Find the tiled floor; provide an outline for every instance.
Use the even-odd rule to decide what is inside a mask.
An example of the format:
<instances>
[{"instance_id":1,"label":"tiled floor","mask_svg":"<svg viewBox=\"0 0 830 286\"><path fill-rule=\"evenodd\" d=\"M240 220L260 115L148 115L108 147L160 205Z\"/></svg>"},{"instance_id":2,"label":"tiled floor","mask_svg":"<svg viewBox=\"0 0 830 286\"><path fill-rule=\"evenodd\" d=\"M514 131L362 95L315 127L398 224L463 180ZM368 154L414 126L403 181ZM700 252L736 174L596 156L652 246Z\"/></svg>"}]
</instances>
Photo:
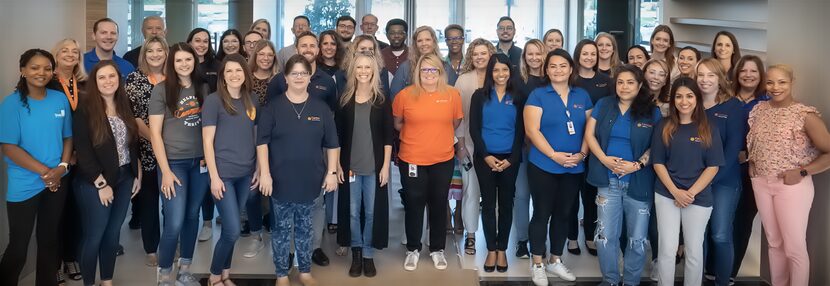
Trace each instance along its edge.
<instances>
[{"instance_id":1,"label":"tiled floor","mask_svg":"<svg viewBox=\"0 0 830 286\"><path fill-rule=\"evenodd\" d=\"M350 278L347 273L351 256L335 256L335 236L326 234L323 241L324 249L332 263L326 267L313 266L312 273L321 285L336 285L341 286L358 285L362 286L379 285L432 285L436 286L451 285L468 286L477 285L530 285L528 260L515 258L515 244L512 240L508 252L509 271L505 273L487 273L478 270L486 255L483 231L477 232L477 255L463 255L462 235L448 235L446 255L450 266L445 272L434 269L428 254L422 253L418 270L413 272L403 271L402 266L405 249L400 243L403 232L403 211L399 197L395 192L390 192L390 247L376 252L375 262L378 269L378 275L373 278ZM119 257L116 264L115 285L134 286L155 285L156 269L144 266L144 258L139 231L129 230L125 224L122 230L121 242L125 248L126 255ZM240 249L236 251L233 261L232 276L239 286L273 285L274 266L267 247L259 256L251 259L243 258ZM565 262L578 277L579 283L566 283L555 278L551 279L551 285L594 285L600 281L601 275L595 257L589 255L583 248L583 255L574 256L567 253L563 258ZM757 220L750 246L739 276L756 282L759 275L760 257L760 228ZM214 227L214 240L197 244L193 267L193 272L206 278L213 248L219 236L220 227ZM22 280L20 285L34 285L34 275L30 274ZM80 282L70 281L67 286L79 286ZM643 273L645 277L651 270L650 264ZM391 186L391 190L397 190L400 186L396 183ZM393 178L397 177L397 168L393 168ZM682 266L679 267L678 274L682 273ZM759 284L737 284L752 286ZM580 233L580 242L584 239Z\"/></svg>"}]
</instances>

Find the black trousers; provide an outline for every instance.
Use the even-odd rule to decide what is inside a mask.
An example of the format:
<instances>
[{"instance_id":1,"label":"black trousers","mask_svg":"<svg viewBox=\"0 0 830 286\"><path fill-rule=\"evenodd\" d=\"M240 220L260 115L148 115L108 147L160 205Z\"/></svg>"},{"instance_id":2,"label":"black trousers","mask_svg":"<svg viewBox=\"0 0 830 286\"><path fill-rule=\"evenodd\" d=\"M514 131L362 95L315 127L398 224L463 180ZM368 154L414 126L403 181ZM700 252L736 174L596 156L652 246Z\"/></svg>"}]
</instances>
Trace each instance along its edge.
<instances>
[{"instance_id":1,"label":"black trousers","mask_svg":"<svg viewBox=\"0 0 830 286\"><path fill-rule=\"evenodd\" d=\"M59 231L59 226L66 199L67 192L63 191L51 192L46 188L37 195L27 200L20 202L7 202L7 210L9 221L9 243L0 262L0 285L7 286L17 286L20 274L26 262L29 243L36 222L37 228L36 241L37 245L36 270L36 286L52 286L57 285L56 273L60 262L59 242L61 238Z\"/></svg>"},{"instance_id":2,"label":"black trousers","mask_svg":"<svg viewBox=\"0 0 830 286\"><path fill-rule=\"evenodd\" d=\"M494 172L486 163L483 158L475 157L474 163L480 189L482 206L481 214L486 243L488 251L494 251L498 250L503 251L507 250L513 217L513 207L516 181L519 167L519 163L512 164L506 169L501 172ZM500 160L508 158L511 154L494 154L493 156Z\"/></svg>"},{"instance_id":3,"label":"black trousers","mask_svg":"<svg viewBox=\"0 0 830 286\"><path fill-rule=\"evenodd\" d=\"M74 196L75 188L74 183L75 171L71 171L61 179L61 192L66 192L66 198L60 225L59 231L62 235L62 239L60 243L62 262L76 262L81 243L82 230L82 226L79 208ZM58 270L62 266L58 263Z\"/></svg>"},{"instance_id":4,"label":"black trousers","mask_svg":"<svg viewBox=\"0 0 830 286\"><path fill-rule=\"evenodd\" d=\"M453 159L447 161L427 166L417 166L417 176L411 177L409 171L409 163L400 160L399 166L401 181L404 191L403 195L405 216L405 231L407 239L407 251L422 250L421 240L424 215L424 207L428 209L428 220L430 228L429 239L429 247L431 252L445 249L446 236L447 198L453 170Z\"/></svg>"},{"instance_id":5,"label":"black trousers","mask_svg":"<svg viewBox=\"0 0 830 286\"><path fill-rule=\"evenodd\" d=\"M752 232L753 221L756 216L758 211L750 178L748 172L747 164L742 164L741 169L742 189L741 194L736 211L734 221L733 237L734 247L734 265L731 277L736 277L745 255Z\"/></svg>"},{"instance_id":6,"label":"black trousers","mask_svg":"<svg viewBox=\"0 0 830 286\"><path fill-rule=\"evenodd\" d=\"M139 214L139 221L141 225L141 234L144 250L146 254L156 253L160 238L160 223L159 204L160 196L159 191L158 174L156 169L149 171L142 171L141 189L135 198L138 204L133 204L134 209L137 205L141 210Z\"/></svg>"},{"instance_id":7,"label":"black trousers","mask_svg":"<svg viewBox=\"0 0 830 286\"><path fill-rule=\"evenodd\" d=\"M558 174L548 173L529 162L527 170L528 182L533 205L533 211L529 227L529 236L532 255L542 256L545 252L546 230L550 240L550 253L555 256L561 256L570 225L571 213L583 182L583 174Z\"/></svg>"},{"instance_id":8,"label":"black trousers","mask_svg":"<svg viewBox=\"0 0 830 286\"><path fill-rule=\"evenodd\" d=\"M585 236L585 241L593 241L597 223L597 206L595 202L598 191L596 187L589 184L586 182L587 177L583 176L582 186L580 192L583 210L583 228ZM579 208L579 201L578 199L574 201L574 205L571 214L570 225L568 235L568 240L574 241L578 240L579 222L578 214Z\"/></svg>"}]
</instances>

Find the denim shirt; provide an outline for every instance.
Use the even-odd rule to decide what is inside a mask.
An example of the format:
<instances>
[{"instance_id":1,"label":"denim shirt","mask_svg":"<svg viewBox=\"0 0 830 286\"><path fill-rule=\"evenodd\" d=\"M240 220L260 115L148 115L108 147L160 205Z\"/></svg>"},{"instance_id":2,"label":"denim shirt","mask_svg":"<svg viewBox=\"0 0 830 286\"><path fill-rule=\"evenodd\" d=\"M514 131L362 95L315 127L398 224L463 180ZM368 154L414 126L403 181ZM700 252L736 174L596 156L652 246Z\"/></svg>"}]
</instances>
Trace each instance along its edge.
<instances>
[{"instance_id":1,"label":"denim shirt","mask_svg":"<svg viewBox=\"0 0 830 286\"><path fill-rule=\"evenodd\" d=\"M594 134L602 150L607 150L611 131L620 113L616 96L609 96L599 100L593 114L597 121ZM631 121L630 136L633 158L640 158L651 146L652 134L659 122L654 116L648 116ZM653 201L653 190L656 177L651 164L642 169L631 174L628 191L628 195L632 198L639 201ZM598 187L609 187L608 168L600 162L596 155L590 154L589 159L587 180L589 184ZM659 109L655 107L653 113L659 114Z\"/></svg>"}]
</instances>

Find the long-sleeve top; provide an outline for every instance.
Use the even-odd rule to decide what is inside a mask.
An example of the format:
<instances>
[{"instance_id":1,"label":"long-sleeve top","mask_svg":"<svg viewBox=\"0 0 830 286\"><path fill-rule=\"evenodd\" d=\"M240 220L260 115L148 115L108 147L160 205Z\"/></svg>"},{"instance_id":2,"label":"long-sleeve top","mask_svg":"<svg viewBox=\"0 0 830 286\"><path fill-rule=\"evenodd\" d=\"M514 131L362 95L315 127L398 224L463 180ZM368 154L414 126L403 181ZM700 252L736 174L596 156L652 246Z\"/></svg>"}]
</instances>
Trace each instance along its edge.
<instances>
[{"instance_id":1,"label":"long-sleeve top","mask_svg":"<svg viewBox=\"0 0 830 286\"><path fill-rule=\"evenodd\" d=\"M73 146L76 152L78 174L81 179L93 185L99 175L103 174L105 180L110 184L115 184L118 180L120 163L116 136L111 128L107 128L108 134L105 141L98 145L94 145L92 141L93 134L89 128L89 118L84 106L74 113L73 122ZM121 136L126 136L129 156L129 160L130 168L134 176L138 177L138 141L134 138L130 138L129 134L121 134Z\"/></svg>"}]
</instances>

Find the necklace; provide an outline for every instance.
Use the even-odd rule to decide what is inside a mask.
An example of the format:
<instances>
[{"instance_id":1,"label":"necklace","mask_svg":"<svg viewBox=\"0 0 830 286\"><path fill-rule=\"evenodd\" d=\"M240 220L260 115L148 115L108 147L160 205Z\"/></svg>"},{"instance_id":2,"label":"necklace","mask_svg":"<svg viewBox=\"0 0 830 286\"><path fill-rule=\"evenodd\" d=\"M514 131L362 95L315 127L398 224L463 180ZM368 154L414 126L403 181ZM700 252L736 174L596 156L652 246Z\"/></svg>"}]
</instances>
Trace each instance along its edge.
<instances>
[{"instance_id":1,"label":"necklace","mask_svg":"<svg viewBox=\"0 0 830 286\"><path fill-rule=\"evenodd\" d=\"M308 101L309 100L304 101L301 109L299 112L297 111L294 103L289 100L289 102L291 105L293 110L296 115L298 120L301 118L301 114L303 113L305 108Z\"/></svg>"}]
</instances>

